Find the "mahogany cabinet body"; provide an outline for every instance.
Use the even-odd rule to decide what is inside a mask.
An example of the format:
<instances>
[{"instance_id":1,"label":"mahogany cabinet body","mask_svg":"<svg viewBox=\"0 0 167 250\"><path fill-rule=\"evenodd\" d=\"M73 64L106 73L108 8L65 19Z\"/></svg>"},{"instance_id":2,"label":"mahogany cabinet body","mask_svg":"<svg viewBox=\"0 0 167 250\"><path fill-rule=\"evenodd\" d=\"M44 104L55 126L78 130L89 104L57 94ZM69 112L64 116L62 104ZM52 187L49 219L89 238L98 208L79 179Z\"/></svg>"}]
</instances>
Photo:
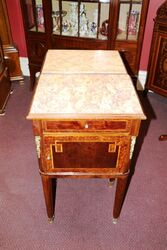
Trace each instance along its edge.
<instances>
[{"instance_id":1,"label":"mahogany cabinet body","mask_svg":"<svg viewBox=\"0 0 167 250\"><path fill-rule=\"evenodd\" d=\"M125 195L128 176L130 169L130 162L135 144L135 140L138 135L141 120L128 118L124 119L120 118L114 119L90 119L65 119L59 120L37 119L33 120L33 126L39 163L40 172L42 180L45 199L48 217L51 222L54 218L55 190L55 183L57 178L106 178L112 180L117 179L117 183L114 208L113 209L113 218L115 223L118 217L119 217Z\"/></svg>"},{"instance_id":2,"label":"mahogany cabinet body","mask_svg":"<svg viewBox=\"0 0 167 250\"><path fill-rule=\"evenodd\" d=\"M20 65L19 57L19 53L17 48L14 45L11 32L9 20L8 15L7 8L5 0L1 0L0 3L0 18L1 16L0 25L0 33L3 46L4 53L6 64L7 64L10 76L10 78L12 81L17 80L22 82L23 81L23 77Z\"/></svg>"},{"instance_id":3,"label":"mahogany cabinet body","mask_svg":"<svg viewBox=\"0 0 167 250\"><path fill-rule=\"evenodd\" d=\"M130 77L127 73L118 51L72 50L48 50L42 69L27 118L32 120L40 171L49 221L53 221L57 178L106 178L112 181L117 180L113 218L115 223L120 214L126 192L127 182L131 166L131 161L136 139L138 135L141 121L146 119L137 96L136 92ZM57 61L53 60L57 55Z\"/></svg>"},{"instance_id":4,"label":"mahogany cabinet body","mask_svg":"<svg viewBox=\"0 0 167 250\"><path fill-rule=\"evenodd\" d=\"M29 63L31 82L31 88L33 89L35 82L35 76L36 72L40 71L46 53L48 49L65 49L114 50L119 50L126 65L129 74L135 79L138 74L141 51L148 8L149 0L141 0L135 1L131 0L127 1L120 0L114 0L106 1L106 6L103 7L101 1L86 1L81 4L81 1L45 0L36 0L30 1L20 0L25 31ZM101 25L98 18L97 37L82 36L76 35L69 35L66 31L65 23L69 20L63 19L62 15L56 16L59 20L59 31L54 32L54 20L55 16L59 12L63 14L62 6L67 6L67 4L73 5L77 4L81 6L96 5L98 9L98 17L101 10L104 12L105 8L108 9L108 15L105 20ZM36 11L39 11L39 7L43 17L42 29L40 21L36 19ZM133 28L138 30L134 34L128 29L126 23L129 22L129 26L136 21ZM107 25L107 30L106 34L102 36L100 32L102 33L103 25ZM121 28L123 25L126 35L122 38ZM54 5L57 5L57 9L53 12ZM81 24L81 20L78 18L77 23ZM67 16L72 14L65 13ZM96 14L93 11L92 16ZM128 31L132 36L128 35ZM123 20L121 18L125 16ZM92 18L90 14L90 19Z\"/></svg>"},{"instance_id":5,"label":"mahogany cabinet body","mask_svg":"<svg viewBox=\"0 0 167 250\"><path fill-rule=\"evenodd\" d=\"M5 62L3 50L1 42L1 39L0 42L0 115L3 115L5 112L5 106L9 97L9 96L11 92L11 83L9 75L8 67L6 66L6 62Z\"/></svg>"},{"instance_id":6,"label":"mahogany cabinet body","mask_svg":"<svg viewBox=\"0 0 167 250\"><path fill-rule=\"evenodd\" d=\"M158 94L162 95L167 97L167 1L164 1L166 2L162 4L157 11L157 15L156 15L153 33L152 42L148 67L148 75L145 88L147 92L147 90L151 90Z\"/></svg>"}]
</instances>

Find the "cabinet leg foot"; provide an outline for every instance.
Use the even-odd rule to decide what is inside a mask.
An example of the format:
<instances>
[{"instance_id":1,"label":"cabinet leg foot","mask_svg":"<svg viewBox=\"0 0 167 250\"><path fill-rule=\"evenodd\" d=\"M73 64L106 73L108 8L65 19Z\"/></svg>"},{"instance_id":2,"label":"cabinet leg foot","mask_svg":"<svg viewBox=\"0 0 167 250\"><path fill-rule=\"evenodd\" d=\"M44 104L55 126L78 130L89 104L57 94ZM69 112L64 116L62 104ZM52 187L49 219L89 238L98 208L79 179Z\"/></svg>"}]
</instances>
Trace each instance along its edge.
<instances>
[{"instance_id":1,"label":"cabinet leg foot","mask_svg":"<svg viewBox=\"0 0 167 250\"><path fill-rule=\"evenodd\" d=\"M165 135L160 135L159 140L162 141L166 141L167 139L167 134L163 134Z\"/></svg>"},{"instance_id":2,"label":"cabinet leg foot","mask_svg":"<svg viewBox=\"0 0 167 250\"><path fill-rule=\"evenodd\" d=\"M118 218L113 218L112 220L113 224L117 224L118 220Z\"/></svg>"},{"instance_id":3,"label":"cabinet leg foot","mask_svg":"<svg viewBox=\"0 0 167 250\"><path fill-rule=\"evenodd\" d=\"M48 218L48 223L52 224L54 221L54 216L50 218Z\"/></svg>"},{"instance_id":4,"label":"cabinet leg foot","mask_svg":"<svg viewBox=\"0 0 167 250\"><path fill-rule=\"evenodd\" d=\"M4 110L0 112L0 116L4 116L5 114L5 110Z\"/></svg>"},{"instance_id":5,"label":"cabinet leg foot","mask_svg":"<svg viewBox=\"0 0 167 250\"><path fill-rule=\"evenodd\" d=\"M109 186L110 188L113 187L113 186L115 182L115 178L110 178L109 181Z\"/></svg>"}]
</instances>

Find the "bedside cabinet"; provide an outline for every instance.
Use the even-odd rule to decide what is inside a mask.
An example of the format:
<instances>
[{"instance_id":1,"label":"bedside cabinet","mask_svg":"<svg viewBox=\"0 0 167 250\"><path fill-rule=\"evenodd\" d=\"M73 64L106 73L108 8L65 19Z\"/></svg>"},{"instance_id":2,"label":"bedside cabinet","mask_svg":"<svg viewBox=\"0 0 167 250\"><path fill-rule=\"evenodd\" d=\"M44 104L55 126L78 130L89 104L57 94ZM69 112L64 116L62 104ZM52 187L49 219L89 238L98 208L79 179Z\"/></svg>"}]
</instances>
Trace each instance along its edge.
<instances>
[{"instance_id":1,"label":"bedside cabinet","mask_svg":"<svg viewBox=\"0 0 167 250\"><path fill-rule=\"evenodd\" d=\"M117 183L114 208L113 211L113 221L115 224L120 214L126 190L126 185L130 169L130 164L136 139L139 131L141 120L146 119L141 107L131 80L125 69L118 52L104 51L67 51L61 54L61 51L48 51L43 67L34 95L32 104L27 118L32 120L37 152L39 163L39 169L42 181L47 213L50 222L54 220L54 211L55 181L59 178L107 178L112 182L117 178ZM89 63L83 58L89 54ZM82 60L78 62L78 53L80 53ZM55 61L50 58L57 54ZM71 52L73 57L69 56Z\"/></svg>"}]
</instances>

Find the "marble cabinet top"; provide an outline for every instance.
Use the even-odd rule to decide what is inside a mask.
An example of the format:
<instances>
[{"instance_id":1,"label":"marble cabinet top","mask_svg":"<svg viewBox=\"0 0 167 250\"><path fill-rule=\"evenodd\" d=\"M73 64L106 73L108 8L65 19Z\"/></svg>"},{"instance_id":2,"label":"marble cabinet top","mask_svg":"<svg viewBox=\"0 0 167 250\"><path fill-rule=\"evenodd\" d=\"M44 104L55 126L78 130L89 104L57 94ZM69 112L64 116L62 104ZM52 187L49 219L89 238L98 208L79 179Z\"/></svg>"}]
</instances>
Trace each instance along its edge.
<instances>
[{"instance_id":1,"label":"marble cabinet top","mask_svg":"<svg viewBox=\"0 0 167 250\"><path fill-rule=\"evenodd\" d=\"M81 73L102 73L123 74L127 74L127 72L123 62L120 56L118 51L110 50L48 50L44 63L42 70L43 73L65 73L63 74L74 73L76 74Z\"/></svg>"},{"instance_id":2,"label":"marble cabinet top","mask_svg":"<svg viewBox=\"0 0 167 250\"><path fill-rule=\"evenodd\" d=\"M145 119L144 115L135 90L130 78L129 75L93 74L42 74L41 75L34 95L32 104L27 119L63 119L102 118L107 119L114 118L124 118Z\"/></svg>"}]
</instances>

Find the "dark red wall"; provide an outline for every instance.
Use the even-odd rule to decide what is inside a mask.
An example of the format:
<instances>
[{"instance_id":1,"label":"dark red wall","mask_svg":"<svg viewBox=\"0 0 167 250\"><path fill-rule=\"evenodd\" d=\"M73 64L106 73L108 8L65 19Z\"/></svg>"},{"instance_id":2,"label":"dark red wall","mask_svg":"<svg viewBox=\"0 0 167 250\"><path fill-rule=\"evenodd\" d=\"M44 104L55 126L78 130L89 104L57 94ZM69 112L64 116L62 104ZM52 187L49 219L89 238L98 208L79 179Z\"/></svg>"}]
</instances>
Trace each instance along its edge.
<instances>
[{"instance_id":1,"label":"dark red wall","mask_svg":"<svg viewBox=\"0 0 167 250\"><path fill-rule=\"evenodd\" d=\"M19 50L20 56L24 57L28 56L27 55L24 32L22 19L22 15L21 13L19 0L6 0L10 22L11 26L14 43L15 43ZM151 41L153 26L153 18L155 17L157 8L165 1L163 0L150 0L150 2L147 19L145 33L143 44L140 66L140 70L147 70L148 59L149 57L149 53Z\"/></svg>"},{"instance_id":2,"label":"dark red wall","mask_svg":"<svg viewBox=\"0 0 167 250\"><path fill-rule=\"evenodd\" d=\"M23 24L22 20L22 16L20 6L19 0L6 0L6 2L8 10L9 19L11 27L12 35L14 43L17 47L19 49L19 53L21 57L26 57L27 55L25 38Z\"/></svg>"}]
</instances>

